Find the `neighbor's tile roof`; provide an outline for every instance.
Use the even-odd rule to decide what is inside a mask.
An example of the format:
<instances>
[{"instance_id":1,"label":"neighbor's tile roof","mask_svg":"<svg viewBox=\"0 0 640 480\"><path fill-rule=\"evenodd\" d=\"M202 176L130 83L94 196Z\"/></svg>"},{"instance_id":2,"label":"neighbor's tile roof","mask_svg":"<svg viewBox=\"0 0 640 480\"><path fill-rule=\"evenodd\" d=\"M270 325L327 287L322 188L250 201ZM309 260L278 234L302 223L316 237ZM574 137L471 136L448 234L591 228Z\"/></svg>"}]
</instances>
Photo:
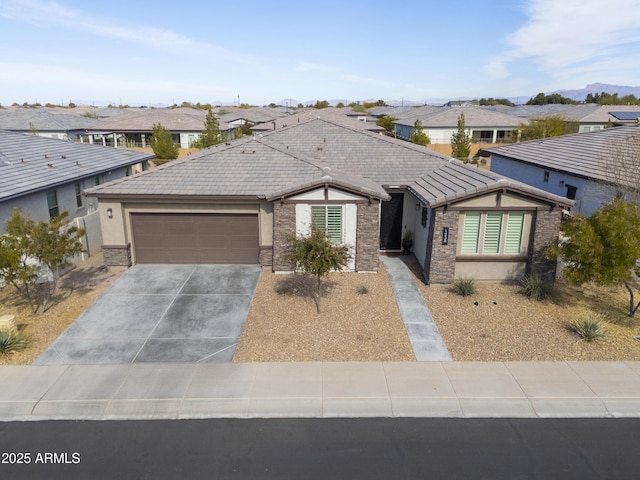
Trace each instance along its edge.
<instances>
[{"instance_id":1,"label":"neighbor's tile roof","mask_svg":"<svg viewBox=\"0 0 640 480\"><path fill-rule=\"evenodd\" d=\"M465 192L469 195L475 194L483 181L485 186L512 185L522 190L531 188L515 182L507 184L497 175L485 171L480 175L478 168L461 164L456 166L455 178L434 172L451 170L449 158L417 145L355 128L349 123L342 124L320 119L313 119L293 126L209 148L190 156L136 176L122 179L90 189L88 194L100 197L108 196L153 195L255 197L272 199L322 182L322 176L328 175L334 184L382 198L387 198L381 186L414 186L425 201L438 201L452 197L444 191L456 192L459 199ZM416 182L431 175L440 178L440 184L431 194L424 190L428 184L426 180L419 186ZM567 204L568 200L534 189L538 196L554 203Z\"/></svg>"},{"instance_id":2,"label":"neighbor's tile roof","mask_svg":"<svg viewBox=\"0 0 640 480\"><path fill-rule=\"evenodd\" d=\"M466 128L500 127L505 128L516 128L525 121L512 115L491 110L476 106L457 107L443 108L431 114L406 117L394 122L396 124L413 126L415 121L419 119L425 128L456 128L458 120L461 114L464 114Z\"/></svg>"},{"instance_id":3,"label":"neighbor's tile roof","mask_svg":"<svg viewBox=\"0 0 640 480\"><path fill-rule=\"evenodd\" d=\"M110 171L115 168L129 166L154 157L150 154L95 145L83 144L19 133L0 131L0 201L6 200L30 193Z\"/></svg>"},{"instance_id":4,"label":"neighbor's tile roof","mask_svg":"<svg viewBox=\"0 0 640 480\"><path fill-rule=\"evenodd\" d=\"M19 131L28 131L32 125L35 130L41 132L64 132L82 130L98 125L100 121L96 119L81 116L75 114L53 113L45 109L26 109L17 111L5 110L0 110L0 130Z\"/></svg>"},{"instance_id":5,"label":"neighbor's tile roof","mask_svg":"<svg viewBox=\"0 0 640 480\"><path fill-rule=\"evenodd\" d=\"M166 109L141 109L137 111L132 111L125 115L117 116L105 119L92 127L91 130L122 132L150 132L155 124L160 124L172 132L200 132L204 129L204 125L207 111L193 108L186 108Z\"/></svg>"},{"instance_id":6,"label":"neighbor's tile roof","mask_svg":"<svg viewBox=\"0 0 640 480\"><path fill-rule=\"evenodd\" d=\"M484 149L488 153L547 168L589 178L606 181L611 178L609 170L611 163L610 157L621 144L631 138L640 143L640 126L621 126L588 133L580 133L506 145Z\"/></svg>"}]
</instances>

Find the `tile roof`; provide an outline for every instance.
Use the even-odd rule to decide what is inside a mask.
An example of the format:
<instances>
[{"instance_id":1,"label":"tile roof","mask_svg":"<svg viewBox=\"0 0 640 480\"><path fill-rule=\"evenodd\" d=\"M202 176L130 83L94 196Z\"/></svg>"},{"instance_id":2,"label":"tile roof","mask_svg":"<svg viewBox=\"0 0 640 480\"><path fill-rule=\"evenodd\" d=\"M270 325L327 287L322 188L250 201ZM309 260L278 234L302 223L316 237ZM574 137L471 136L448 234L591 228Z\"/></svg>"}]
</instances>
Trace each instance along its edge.
<instances>
[{"instance_id":1,"label":"tile roof","mask_svg":"<svg viewBox=\"0 0 640 480\"><path fill-rule=\"evenodd\" d=\"M21 131L29 131L31 124L38 132L65 132L85 129L100 124L99 120L74 114L53 113L45 109L25 109L16 111L4 110L0 110L0 130Z\"/></svg>"},{"instance_id":2,"label":"tile roof","mask_svg":"<svg viewBox=\"0 0 640 480\"><path fill-rule=\"evenodd\" d=\"M0 201L6 200L80 179L93 176L120 167L136 164L154 157L150 154L95 145L84 144L0 130Z\"/></svg>"},{"instance_id":3,"label":"tile roof","mask_svg":"<svg viewBox=\"0 0 640 480\"><path fill-rule=\"evenodd\" d=\"M518 128L521 123L527 123L522 119L509 114L495 111L476 106L463 106L461 107L440 108L439 110L427 115L423 115L407 117L393 122L396 124L412 126L418 118L425 128L456 128L458 119L463 112L465 119L465 126L469 128L495 127L512 128Z\"/></svg>"},{"instance_id":4,"label":"tile roof","mask_svg":"<svg viewBox=\"0 0 640 480\"><path fill-rule=\"evenodd\" d=\"M482 187L506 185L499 175L459 163L451 163L449 158L417 145L360 129L349 123L338 123L316 118L308 121L210 148L142 174L122 179L90 189L89 195L101 197L110 196L149 195L210 196L266 198L270 199L309 186L322 183L322 177L328 175L334 184L372 195L386 198L382 186L412 186L421 179L439 178L438 182L430 180L436 190L430 194L426 189L427 179L415 187L424 200L433 201L451 198L451 192L472 194ZM571 202L533 188L537 195L550 201L563 204ZM531 187L511 181L514 187L529 191Z\"/></svg>"},{"instance_id":5,"label":"tile roof","mask_svg":"<svg viewBox=\"0 0 640 480\"><path fill-rule=\"evenodd\" d=\"M166 128L172 132L200 132L204 129L204 125L207 111L199 109L187 108L177 108L175 109L141 109L136 111L132 111L125 115L116 116L105 119L93 126L90 130L124 132L128 131L135 132L150 132L155 124L161 124Z\"/></svg>"},{"instance_id":6,"label":"tile roof","mask_svg":"<svg viewBox=\"0 0 640 480\"><path fill-rule=\"evenodd\" d=\"M506 145L484 149L484 152L559 171L567 172L576 175L603 181L610 179L610 157L621 144L629 139L634 139L640 145L640 126L619 126L594 132L580 133Z\"/></svg>"}]
</instances>

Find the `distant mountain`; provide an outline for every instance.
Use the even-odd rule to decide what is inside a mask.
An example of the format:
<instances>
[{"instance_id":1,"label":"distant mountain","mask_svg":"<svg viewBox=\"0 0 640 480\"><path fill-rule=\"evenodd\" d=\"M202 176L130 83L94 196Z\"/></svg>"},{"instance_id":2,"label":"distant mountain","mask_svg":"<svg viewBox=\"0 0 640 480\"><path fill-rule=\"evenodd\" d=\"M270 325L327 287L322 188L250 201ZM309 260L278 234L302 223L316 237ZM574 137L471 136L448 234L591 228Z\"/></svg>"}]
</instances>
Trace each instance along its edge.
<instances>
[{"instance_id":1,"label":"distant mountain","mask_svg":"<svg viewBox=\"0 0 640 480\"><path fill-rule=\"evenodd\" d=\"M612 95L617 93L619 97L627 95L634 95L638 98L640 98L640 86L632 87L634 86L624 86L600 83L594 83L586 86L585 88L572 90L559 90L547 93L557 93L565 97L578 101L584 101L586 97L589 93L593 94L605 92Z\"/></svg>"}]
</instances>

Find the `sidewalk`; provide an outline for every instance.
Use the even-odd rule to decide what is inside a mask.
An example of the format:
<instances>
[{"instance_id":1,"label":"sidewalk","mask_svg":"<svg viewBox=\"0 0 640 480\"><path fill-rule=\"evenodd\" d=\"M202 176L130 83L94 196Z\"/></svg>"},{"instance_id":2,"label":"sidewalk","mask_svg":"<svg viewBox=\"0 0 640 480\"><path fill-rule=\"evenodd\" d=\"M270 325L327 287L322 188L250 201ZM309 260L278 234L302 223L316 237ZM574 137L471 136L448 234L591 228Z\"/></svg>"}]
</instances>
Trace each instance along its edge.
<instances>
[{"instance_id":1,"label":"sidewalk","mask_svg":"<svg viewBox=\"0 0 640 480\"><path fill-rule=\"evenodd\" d=\"M507 363L495 362L317 363L304 363L67 365L0 367L0 421L60 419L175 419L233 417L241 418L264 417L524 417L533 418L558 417L640 417L640 362L517 362Z\"/></svg>"}]
</instances>

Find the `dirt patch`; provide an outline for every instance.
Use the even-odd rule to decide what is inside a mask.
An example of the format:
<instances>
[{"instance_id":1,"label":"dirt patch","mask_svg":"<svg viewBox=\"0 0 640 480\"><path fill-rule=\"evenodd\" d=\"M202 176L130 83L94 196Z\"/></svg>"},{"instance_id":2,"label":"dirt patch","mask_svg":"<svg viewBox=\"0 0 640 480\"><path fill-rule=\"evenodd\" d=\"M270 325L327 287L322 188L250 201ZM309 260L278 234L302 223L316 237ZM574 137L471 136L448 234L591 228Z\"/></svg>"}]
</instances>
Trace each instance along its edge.
<instances>
[{"instance_id":1,"label":"dirt patch","mask_svg":"<svg viewBox=\"0 0 640 480\"><path fill-rule=\"evenodd\" d=\"M27 303L17 294L11 285L0 289L0 314L14 314L17 327L30 337L30 345L26 350L8 355L0 355L0 365L29 365L83 312L105 291L126 268L122 267L104 267L102 254L96 254L80 264L61 278L58 289L47 310L43 315L33 315Z\"/></svg>"},{"instance_id":2,"label":"dirt patch","mask_svg":"<svg viewBox=\"0 0 640 480\"><path fill-rule=\"evenodd\" d=\"M302 274L275 274L267 268L263 269L245 326L233 362L322 361L415 361L415 357L400 315L386 272L381 263L379 273L330 273L326 279L324 295L321 301L321 313L317 314L313 294L316 279Z\"/></svg>"},{"instance_id":3,"label":"dirt patch","mask_svg":"<svg viewBox=\"0 0 640 480\"><path fill-rule=\"evenodd\" d=\"M418 279L417 283L454 361L609 361L640 360L640 342L634 339L640 332L640 318L630 319L625 309L629 305L625 289L614 289L592 286L576 287L559 280L553 300L538 302L519 294L519 285L477 282L477 294L466 297L462 297L449 291L449 287L444 285L427 286ZM579 314L586 311L604 313L608 320L606 338L591 342L585 341L568 327ZM412 270L416 276L418 265L412 265Z\"/></svg>"}]
</instances>

